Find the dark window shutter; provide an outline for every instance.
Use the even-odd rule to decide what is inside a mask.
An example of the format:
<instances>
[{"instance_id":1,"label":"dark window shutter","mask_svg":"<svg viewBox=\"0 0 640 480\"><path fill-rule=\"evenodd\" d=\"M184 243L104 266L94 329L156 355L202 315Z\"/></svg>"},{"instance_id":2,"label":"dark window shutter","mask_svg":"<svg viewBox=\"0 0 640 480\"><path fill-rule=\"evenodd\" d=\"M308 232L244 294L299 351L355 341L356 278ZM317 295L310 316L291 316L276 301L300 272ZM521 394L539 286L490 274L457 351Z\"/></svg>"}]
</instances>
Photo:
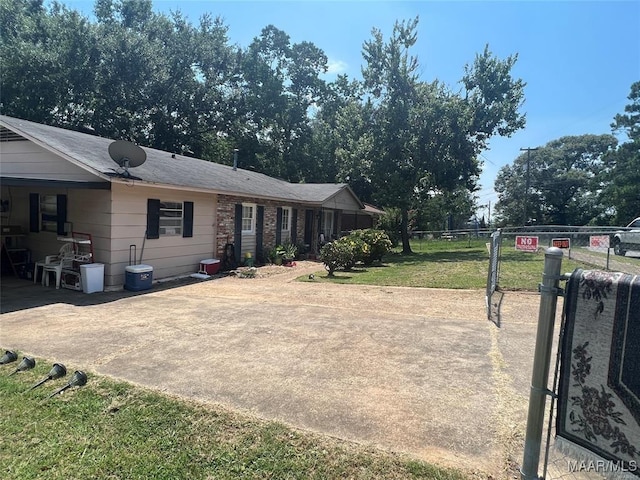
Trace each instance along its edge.
<instances>
[{"instance_id":1,"label":"dark window shutter","mask_svg":"<svg viewBox=\"0 0 640 480\"><path fill-rule=\"evenodd\" d=\"M40 221L39 216L39 207L40 197L38 193L29 193L29 231L35 233L39 232Z\"/></svg>"},{"instance_id":2,"label":"dark window shutter","mask_svg":"<svg viewBox=\"0 0 640 480\"><path fill-rule=\"evenodd\" d=\"M313 229L314 215L314 211L306 209L305 212L304 235L304 243L310 246L312 245Z\"/></svg>"},{"instance_id":3,"label":"dark window shutter","mask_svg":"<svg viewBox=\"0 0 640 480\"><path fill-rule=\"evenodd\" d=\"M240 264L242 252L241 254L242 227L242 211L243 209L242 204L235 204L234 237L234 248L236 260L237 263Z\"/></svg>"},{"instance_id":4,"label":"dark window shutter","mask_svg":"<svg viewBox=\"0 0 640 480\"><path fill-rule=\"evenodd\" d=\"M294 244L298 243L297 242L297 217L298 213L297 209L292 209L291 214L290 224L291 232L291 242Z\"/></svg>"},{"instance_id":5,"label":"dark window shutter","mask_svg":"<svg viewBox=\"0 0 640 480\"><path fill-rule=\"evenodd\" d=\"M68 232L65 232L65 224L67 221L67 195L57 195L57 235L64 235Z\"/></svg>"},{"instance_id":6,"label":"dark window shutter","mask_svg":"<svg viewBox=\"0 0 640 480\"><path fill-rule=\"evenodd\" d=\"M146 239L158 239L159 237L160 204L160 199L148 199L147 208L147 226Z\"/></svg>"},{"instance_id":7,"label":"dark window shutter","mask_svg":"<svg viewBox=\"0 0 640 480\"><path fill-rule=\"evenodd\" d=\"M194 202L183 202L183 237L193 237L193 230L194 208Z\"/></svg>"},{"instance_id":8,"label":"dark window shutter","mask_svg":"<svg viewBox=\"0 0 640 480\"><path fill-rule=\"evenodd\" d=\"M257 206L256 225L256 259L260 262L264 262L264 245L263 247L264 239L264 206Z\"/></svg>"},{"instance_id":9,"label":"dark window shutter","mask_svg":"<svg viewBox=\"0 0 640 480\"><path fill-rule=\"evenodd\" d=\"M281 207L277 207L276 216L276 222L275 241L276 245L280 245L282 242L281 238L282 224L282 219L283 215Z\"/></svg>"}]
</instances>

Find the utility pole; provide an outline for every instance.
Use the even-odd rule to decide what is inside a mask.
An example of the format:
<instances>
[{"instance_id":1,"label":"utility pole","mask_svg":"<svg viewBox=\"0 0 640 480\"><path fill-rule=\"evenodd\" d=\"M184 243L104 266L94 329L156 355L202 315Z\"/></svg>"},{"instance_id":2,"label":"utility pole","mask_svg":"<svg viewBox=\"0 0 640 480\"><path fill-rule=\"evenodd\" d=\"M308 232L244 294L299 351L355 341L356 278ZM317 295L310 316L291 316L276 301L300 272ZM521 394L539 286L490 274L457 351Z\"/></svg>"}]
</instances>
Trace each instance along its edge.
<instances>
[{"instance_id":1,"label":"utility pole","mask_svg":"<svg viewBox=\"0 0 640 480\"><path fill-rule=\"evenodd\" d=\"M528 198L530 186L530 155L531 151L535 151L539 148L533 148L527 147L529 148L520 148L520 151L527 151L527 158L526 181L526 186L525 190L524 201L523 226L526 226L528 219Z\"/></svg>"}]
</instances>

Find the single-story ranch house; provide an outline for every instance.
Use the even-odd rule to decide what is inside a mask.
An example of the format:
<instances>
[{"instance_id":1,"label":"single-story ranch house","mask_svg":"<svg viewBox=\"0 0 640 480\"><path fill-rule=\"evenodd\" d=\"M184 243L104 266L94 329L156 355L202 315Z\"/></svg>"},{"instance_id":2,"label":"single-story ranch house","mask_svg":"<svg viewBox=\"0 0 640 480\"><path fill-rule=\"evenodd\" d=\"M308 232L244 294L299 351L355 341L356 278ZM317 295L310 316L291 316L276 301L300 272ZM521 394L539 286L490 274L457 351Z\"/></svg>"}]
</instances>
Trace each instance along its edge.
<instances>
[{"instance_id":1,"label":"single-story ranch house","mask_svg":"<svg viewBox=\"0 0 640 480\"><path fill-rule=\"evenodd\" d=\"M294 184L252 171L143 147L146 157L144 164L125 170L113 161L109 153L110 139L0 115L0 175L3 225L19 226L33 262L58 252L63 242L73 232L83 232L92 236L93 261L104 264L104 286L108 289L123 287L126 268L134 251L133 263L152 265L154 280L196 273L202 259L221 258L232 250L240 265L248 252L260 262L271 248L286 241L305 245L311 253L317 253L322 239L329 239L341 233L343 215L348 216L350 224L371 226L371 214L347 184Z\"/></svg>"}]
</instances>

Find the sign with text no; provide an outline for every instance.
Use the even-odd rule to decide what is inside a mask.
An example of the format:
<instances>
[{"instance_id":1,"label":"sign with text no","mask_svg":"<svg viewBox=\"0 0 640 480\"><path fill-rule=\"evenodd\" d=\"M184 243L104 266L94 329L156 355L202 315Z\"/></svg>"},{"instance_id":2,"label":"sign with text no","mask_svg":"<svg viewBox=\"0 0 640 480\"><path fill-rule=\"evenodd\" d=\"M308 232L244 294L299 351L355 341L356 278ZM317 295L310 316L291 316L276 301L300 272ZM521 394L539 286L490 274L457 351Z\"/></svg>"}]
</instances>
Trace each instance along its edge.
<instances>
[{"instance_id":1,"label":"sign with text no","mask_svg":"<svg viewBox=\"0 0 640 480\"><path fill-rule=\"evenodd\" d=\"M537 252L538 248L538 236L516 236L516 241L515 246L516 250L524 251L529 252Z\"/></svg>"},{"instance_id":2,"label":"sign with text no","mask_svg":"<svg viewBox=\"0 0 640 480\"><path fill-rule=\"evenodd\" d=\"M554 247L564 249L570 249L570 238L553 238L552 241L552 247Z\"/></svg>"}]
</instances>

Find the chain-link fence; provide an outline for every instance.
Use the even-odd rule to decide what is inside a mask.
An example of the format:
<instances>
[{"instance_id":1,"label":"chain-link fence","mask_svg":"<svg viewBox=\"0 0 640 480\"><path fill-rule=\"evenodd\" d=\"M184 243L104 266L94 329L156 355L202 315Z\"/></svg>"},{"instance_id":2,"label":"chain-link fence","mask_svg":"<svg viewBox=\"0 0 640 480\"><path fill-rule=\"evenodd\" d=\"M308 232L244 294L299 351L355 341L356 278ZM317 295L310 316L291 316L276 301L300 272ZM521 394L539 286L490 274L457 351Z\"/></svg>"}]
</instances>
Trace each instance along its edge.
<instances>
[{"instance_id":1,"label":"chain-link fence","mask_svg":"<svg viewBox=\"0 0 640 480\"><path fill-rule=\"evenodd\" d=\"M614 251L615 236L622 231L616 227L587 227L565 226L541 226L534 228L530 227L510 228L501 230L505 243L510 243L512 248L526 250L528 238L540 249L544 249L554 246L561 248L565 251L565 258L578 261L596 268L633 274L640 274L640 232L638 232L638 239L637 250L628 249L624 251L624 255L616 255Z\"/></svg>"}]
</instances>

